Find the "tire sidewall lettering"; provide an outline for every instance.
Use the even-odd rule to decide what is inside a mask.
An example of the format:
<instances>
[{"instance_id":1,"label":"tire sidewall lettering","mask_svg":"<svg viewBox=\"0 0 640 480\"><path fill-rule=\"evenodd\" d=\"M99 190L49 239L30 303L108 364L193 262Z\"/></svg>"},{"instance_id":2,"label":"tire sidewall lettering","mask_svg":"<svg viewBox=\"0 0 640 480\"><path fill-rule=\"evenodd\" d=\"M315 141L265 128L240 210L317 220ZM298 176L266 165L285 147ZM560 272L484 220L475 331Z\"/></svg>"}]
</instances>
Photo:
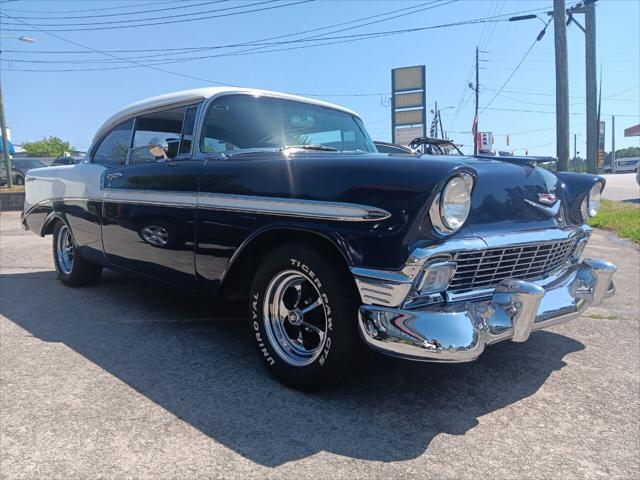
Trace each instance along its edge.
<instances>
[{"instance_id":1,"label":"tire sidewall lettering","mask_svg":"<svg viewBox=\"0 0 640 480\"><path fill-rule=\"evenodd\" d=\"M303 262L295 258L289 258L289 265L294 269L302 272L311 280L318 289L323 300L327 318L327 338L321 354L314 362L304 367L294 367L297 368L308 368L316 365L323 366L326 362L331 349L331 335L333 328L332 309L328 295L323 290L323 283L313 269ZM263 325L264 319L261 310L263 306L264 298L263 298L264 291L257 293L253 291L251 301L251 321L255 339L259 348L267 363L271 366L277 362L283 364L281 360L269 352L274 348L270 343L267 336L263 334ZM269 349L265 348L268 343ZM266 289L266 285L262 287Z\"/></svg>"}]
</instances>

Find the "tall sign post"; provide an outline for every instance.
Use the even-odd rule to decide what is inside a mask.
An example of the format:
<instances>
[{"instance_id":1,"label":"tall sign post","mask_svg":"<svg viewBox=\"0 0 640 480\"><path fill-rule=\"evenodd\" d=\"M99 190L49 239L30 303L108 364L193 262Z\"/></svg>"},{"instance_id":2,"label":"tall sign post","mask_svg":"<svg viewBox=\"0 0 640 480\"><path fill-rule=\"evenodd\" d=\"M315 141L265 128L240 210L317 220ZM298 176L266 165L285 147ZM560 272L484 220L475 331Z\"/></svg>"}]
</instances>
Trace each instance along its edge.
<instances>
[{"instance_id":1,"label":"tall sign post","mask_svg":"<svg viewBox=\"0 0 640 480\"><path fill-rule=\"evenodd\" d=\"M422 66L417 66L397 68L392 70L392 103L391 108L392 142L397 144L408 145L414 138L426 136L426 67Z\"/></svg>"},{"instance_id":2,"label":"tall sign post","mask_svg":"<svg viewBox=\"0 0 640 480\"><path fill-rule=\"evenodd\" d=\"M600 120L599 124L598 137L597 160L597 168L603 168L604 162L605 135L605 122Z\"/></svg>"}]
</instances>

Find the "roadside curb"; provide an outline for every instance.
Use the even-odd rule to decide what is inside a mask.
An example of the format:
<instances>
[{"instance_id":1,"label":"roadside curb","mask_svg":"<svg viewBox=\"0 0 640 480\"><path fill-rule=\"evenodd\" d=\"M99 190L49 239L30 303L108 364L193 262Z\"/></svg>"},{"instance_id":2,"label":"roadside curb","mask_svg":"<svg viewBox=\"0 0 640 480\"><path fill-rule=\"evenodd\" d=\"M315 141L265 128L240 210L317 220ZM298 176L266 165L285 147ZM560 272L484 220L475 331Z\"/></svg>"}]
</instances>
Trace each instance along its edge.
<instances>
[{"instance_id":1,"label":"roadside curb","mask_svg":"<svg viewBox=\"0 0 640 480\"><path fill-rule=\"evenodd\" d=\"M21 211L23 208L25 197L25 192L0 192L0 211Z\"/></svg>"}]
</instances>

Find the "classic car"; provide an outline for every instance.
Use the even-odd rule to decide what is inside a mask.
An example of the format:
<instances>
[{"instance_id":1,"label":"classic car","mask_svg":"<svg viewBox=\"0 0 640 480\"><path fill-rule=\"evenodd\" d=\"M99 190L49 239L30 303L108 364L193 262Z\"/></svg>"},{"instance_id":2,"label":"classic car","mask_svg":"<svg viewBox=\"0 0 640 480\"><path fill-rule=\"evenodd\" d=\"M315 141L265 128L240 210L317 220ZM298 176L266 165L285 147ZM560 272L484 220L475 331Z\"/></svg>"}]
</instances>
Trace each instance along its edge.
<instances>
[{"instance_id":1,"label":"classic car","mask_svg":"<svg viewBox=\"0 0 640 480\"><path fill-rule=\"evenodd\" d=\"M84 158L85 157L79 156L60 156L56 158L52 162L51 166L71 165L80 163Z\"/></svg>"},{"instance_id":2,"label":"classic car","mask_svg":"<svg viewBox=\"0 0 640 480\"><path fill-rule=\"evenodd\" d=\"M393 143L386 142L374 140L373 142L376 148L379 153L394 154L406 154L413 155L417 153L414 150L408 147L401 145Z\"/></svg>"},{"instance_id":3,"label":"classic car","mask_svg":"<svg viewBox=\"0 0 640 480\"><path fill-rule=\"evenodd\" d=\"M11 168L13 176L13 183L16 185L24 185L25 177L26 173L31 169L37 168L41 168L46 166L43 162L36 158L13 158L11 161Z\"/></svg>"},{"instance_id":4,"label":"classic car","mask_svg":"<svg viewBox=\"0 0 640 480\"><path fill-rule=\"evenodd\" d=\"M584 221L597 213L605 179L594 175L548 172L535 157L416 156L378 154L359 116L346 108L306 98L267 91L223 87L191 90L160 96L131 105L108 119L96 134L88 155L80 164L31 170L27 173L23 226L41 236L53 235L53 259L59 280L70 287L97 282L103 268L138 274L155 281L199 291L212 298L246 300L249 333L266 367L280 380L298 388L312 388L336 380L362 363L369 348L405 359L441 362L469 362L479 357L487 345L506 340L526 342L531 332L578 317L589 305L597 305L615 293L612 278L617 267L605 260L581 259L591 231Z\"/></svg>"},{"instance_id":5,"label":"classic car","mask_svg":"<svg viewBox=\"0 0 640 480\"><path fill-rule=\"evenodd\" d=\"M414 150L424 154L435 155L464 155L459 148L452 140L429 137L418 137L410 142L409 147Z\"/></svg>"}]
</instances>

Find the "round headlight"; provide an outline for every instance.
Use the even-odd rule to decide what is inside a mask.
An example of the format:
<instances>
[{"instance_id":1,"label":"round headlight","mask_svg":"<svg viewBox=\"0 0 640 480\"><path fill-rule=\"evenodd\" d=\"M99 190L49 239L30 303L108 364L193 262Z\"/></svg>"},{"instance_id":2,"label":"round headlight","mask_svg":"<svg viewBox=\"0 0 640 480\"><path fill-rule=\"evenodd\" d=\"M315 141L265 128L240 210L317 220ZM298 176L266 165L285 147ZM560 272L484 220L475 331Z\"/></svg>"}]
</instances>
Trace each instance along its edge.
<instances>
[{"instance_id":1,"label":"round headlight","mask_svg":"<svg viewBox=\"0 0 640 480\"><path fill-rule=\"evenodd\" d=\"M466 173L451 178L444 187L441 193L436 199L430 210L430 216L433 226L439 233L448 234L460 229L466 221L469 214L471 203L471 193L473 185L473 180L472 176Z\"/></svg>"},{"instance_id":2,"label":"round headlight","mask_svg":"<svg viewBox=\"0 0 640 480\"><path fill-rule=\"evenodd\" d=\"M601 183L597 181L593 186L589 192L585 197L581 205L581 214L585 222L588 218L593 217L598 213L600 207L601 193L603 187Z\"/></svg>"},{"instance_id":3,"label":"round headlight","mask_svg":"<svg viewBox=\"0 0 640 480\"><path fill-rule=\"evenodd\" d=\"M596 182L589 192L588 209L588 215L593 218L598 212L600 208L601 195L602 187L601 183Z\"/></svg>"}]
</instances>

